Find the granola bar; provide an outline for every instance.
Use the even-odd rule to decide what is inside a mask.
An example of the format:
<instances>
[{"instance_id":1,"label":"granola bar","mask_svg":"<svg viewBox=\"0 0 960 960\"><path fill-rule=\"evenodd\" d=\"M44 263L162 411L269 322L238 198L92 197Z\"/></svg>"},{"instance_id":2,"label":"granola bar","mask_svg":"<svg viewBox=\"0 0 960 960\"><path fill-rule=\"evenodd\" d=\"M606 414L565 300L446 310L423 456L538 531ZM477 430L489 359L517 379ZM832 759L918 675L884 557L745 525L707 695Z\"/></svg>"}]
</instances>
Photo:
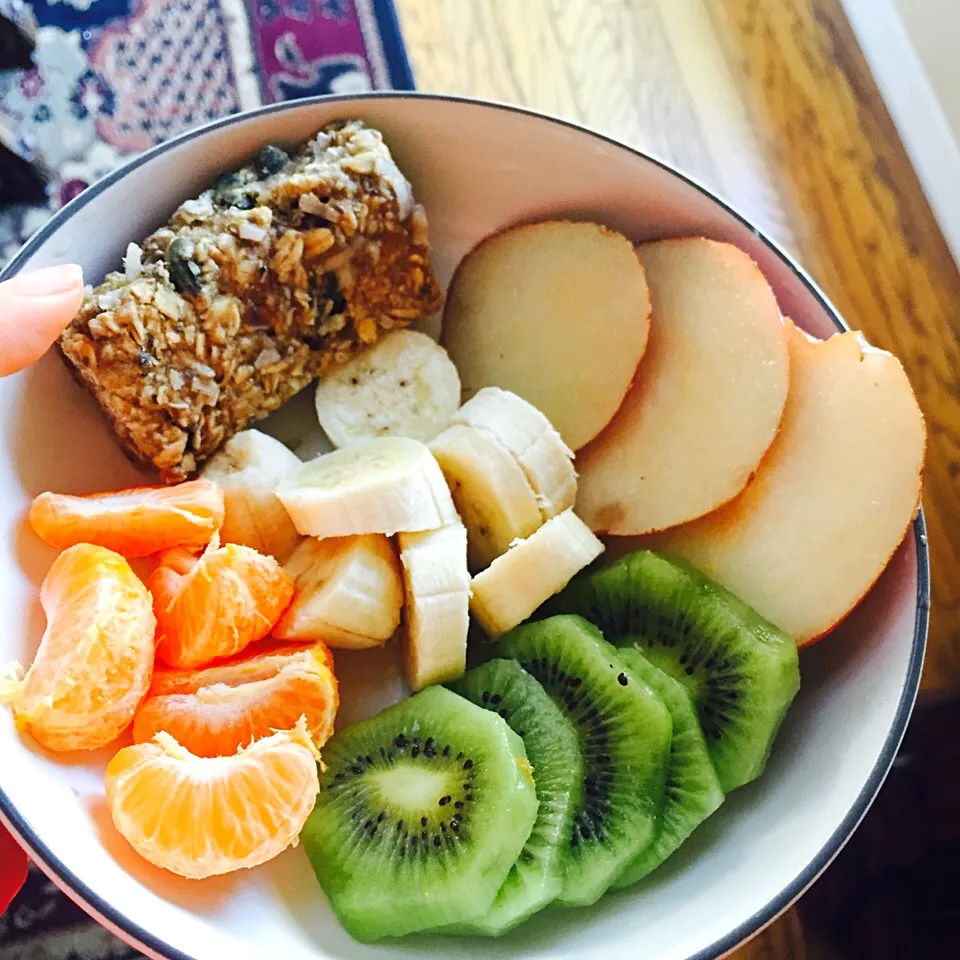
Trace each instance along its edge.
<instances>
[{"instance_id":1,"label":"granola bar","mask_svg":"<svg viewBox=\"0 0 960 960\"><path fill-rule=\"evenodd\" d=\"M440 308L442 296L430 267L426 216L377 131L356 120L331 124L292 156L272 144L263 148L251 165L221 176L211 188L180 205L168 223L126 254L123 271L112 272L86 296L81 310L59 339L60 351L77 379L95 396L131 457L156 466L167 483L185 479L230 436L276 409L333 364L340 363L390 329L406 326Z\"/></svg>"}]
</instances>

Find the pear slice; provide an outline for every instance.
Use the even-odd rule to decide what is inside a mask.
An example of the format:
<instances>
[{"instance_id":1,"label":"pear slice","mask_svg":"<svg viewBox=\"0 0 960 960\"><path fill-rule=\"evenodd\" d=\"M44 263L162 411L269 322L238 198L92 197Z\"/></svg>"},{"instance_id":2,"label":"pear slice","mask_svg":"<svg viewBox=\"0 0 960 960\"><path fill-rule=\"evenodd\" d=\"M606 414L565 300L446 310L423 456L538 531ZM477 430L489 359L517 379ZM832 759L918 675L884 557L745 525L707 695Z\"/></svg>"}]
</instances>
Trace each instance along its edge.
<instances>
[{"instance_id":1,"label":"pear slice","mask_svg":"<svg viewBox=\"0 0 960 960\"><path fill-rule=\"evenodd\" d=\"M925 440L923 417L901 364L893 355L869 346L858 333L838 334L823 342L811 339L792 325L788 326L791 363L791 387L780 432L751 484L737 499L707 517L650 539L658 548L686 558L792 636L801 647L826 633L856 605L877 579L904 536L919 507Z\"/></svg>"},{"instance_id":2,"label":"pear slice","mask_svg":"<svg viewBox=\"0 0 960 960\"><path fill-rule=\"evenodd\" d=\"M652 306L650 341L632 388L614 418L597 439L578 454L576 465L580 475L576 511L595 532L625 535L661 530L707 514L735 496L744 488L776 434L788 391L789 369L785 329L774 294L756 264L738 247L701 238L682 238L643 244L636 247L650 286Z\"/></svg>"},{"instance_id":3,"label":"pear slice","mask_svg":"<svg viewBox=\"0 0 960 960\"><path fill-rule=\"evenodd\" d=\"M595 437L614 416L632 381L648 339L650 302L644 271L629 240L611 229L589 222L549 221L512 228L485 240L462 260L452 281L445 308L441 340L460 373L465 401L484 387L495 386L513 392L541 411L573 451Z\"/></svg>"}]
</instances>

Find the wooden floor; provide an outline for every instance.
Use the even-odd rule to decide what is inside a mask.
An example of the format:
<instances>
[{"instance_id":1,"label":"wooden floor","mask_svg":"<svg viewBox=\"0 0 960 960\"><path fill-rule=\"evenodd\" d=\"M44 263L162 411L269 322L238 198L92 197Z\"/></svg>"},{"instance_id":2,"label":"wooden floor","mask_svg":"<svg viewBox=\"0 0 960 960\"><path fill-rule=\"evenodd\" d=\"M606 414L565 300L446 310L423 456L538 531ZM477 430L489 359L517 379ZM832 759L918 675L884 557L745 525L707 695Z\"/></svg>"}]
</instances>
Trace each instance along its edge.
<instances>
[{"instance_id":1,"label":"wooden floor","mask_svg":"<svg viewBox=\"0 0 960 960\"><path fill-rule=\"evenodd\" d=\"M960 277L841 9L839 0L396 0L419 89L473 95L524 104L579 121L666 156L709 181L713 175L731 198L740 190L749 213L790 247L851 323L877 345L895 351L908 370L927 419L929 440L924 501L929 528L933 586L930 642L922 689L929 716L942 709L939 700L960 691ZM877 943L862 953L822 920L838 903L824 904L825 894L849 895L844 855L801 904L736 953L737 960L832 960L839 957L956 957L960 951L914 954L908 938L899 941L883 927L904 897L890 899L889 881L858 908ZM892 777L871 817L884 824L903 784L957 782L946 776L922 779L934 755L922 721L912 747L916 761ZM651 30L703 32L702 56L653 57ZM892 834L885 828L875 831L878 845L856 855L881 863ZM700 101L703 152L683 131ZM731 178L732 168L754 170L748 188ZM857 834L858 842L871 843L870 823ZM861 882L879 882L880 868ZM682 79L685 97L671 96ZM926 816L923 805L911 807L913 815ZM914 859L933 855L912 847Z\"/></svg>"}]
</instances>

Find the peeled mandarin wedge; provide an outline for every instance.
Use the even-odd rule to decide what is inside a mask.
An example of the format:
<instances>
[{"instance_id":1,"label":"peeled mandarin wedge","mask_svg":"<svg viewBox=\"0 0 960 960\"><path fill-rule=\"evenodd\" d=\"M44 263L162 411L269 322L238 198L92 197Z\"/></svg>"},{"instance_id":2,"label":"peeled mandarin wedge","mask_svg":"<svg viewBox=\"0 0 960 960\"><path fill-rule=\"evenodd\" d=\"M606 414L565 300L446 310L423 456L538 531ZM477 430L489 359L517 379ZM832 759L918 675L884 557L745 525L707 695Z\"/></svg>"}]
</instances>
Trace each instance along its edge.
<instances>
[{"instance_id":1,"label":"peeled mandarin wedge","mask_svg":"<svg viewBox=\"0 0 960 960\"><path fill-rule=\"evenodd\" d=\"M157 656L160 661L171 666L187 669L205 665L216 659L233 656L253 642L265 637L293 598L294 581L273 557L265 556L248 547L231 544L221 547L217 536L199 558L185 548L166 552L148 581L157 620Z\"/></svg>"},{"instance_id":2,"label":"peeled mandarin wedge","mask_svg":"<svg viewBox=\"0 0 960 960\"><path fill-rule=\"evenodd\" d=\"M148 862L187 878L200 879L255 866L272 859L296 841L318 794L318 753L302 721L292 730L274 734L229 757L197 758L168 734L158 733L154 741L120 749L106 769L106 801L117 830Z\"/></svg>"},{"instance_id":3,"label":"peeled mandarin wedge","mask_svg":"<svg viewBox=\"0 0 960 960\"><path fill-rule=\"evenodd\" d=\"M12 697L16 725L49 749L59 751L95 749L111 742L127 727L150 684L153 666L155 622L149 593L122 557L102 547L82 543L68 549L56 559L41 587L40 598L48 622L36 656L20 688Z\"/></svg>"},{"instance_id":4,"label":"peeled mandarin wedge","mask_svg":"<svg viewBox=\"0 0 960 960\"><path fill-rule=\"evenodd\" d=\"M185 670L156 665L149 693L150 697L184 693L194 693L202 687L223 684L233 686L271 678L290 663L291 659L309 652L317 659L322 661L330 671L334 671L334 661L331 651L325 643L317 642L310 646L297 643L284 644L265 641L257 645L256 652L249 651L201 669Z\"/></svg>"},{"instance_id":5,"label":"peeled mandarin wedge","mask_svg":"<svg viewBox=\"0 0 960 960\"><path fill-rule=\"evenodd\" d=\"M262 654L187 674L182 673L176 684L178 692L150 696L142 705L134 722L133 735L137 744L148 741L161 731L168 733L187 750L199 757L226 756L277 731L293 729L301 716L305 717L308 733L319 748L330 738L339 701L338 688L329 651L322 642L310 647L294 646L278 648L267 658Z\"/></svg>"},{"instance_id":6,"label":"peeled mandarin wedge","mask_svg":"<svg viewBox=\"0 0 960 960\"><path fill-rule=\"evenodd\" d=\"M28 516L31 527L47 543L61 549L83 542L99 545L131 558L142 557L180 546L204 547L220 528L224 519L224 494L216 483L206 480L196 480L169 487L142 487L83 496L74 496L44 492L33 501Z\"/></svg>"}]
</instances>

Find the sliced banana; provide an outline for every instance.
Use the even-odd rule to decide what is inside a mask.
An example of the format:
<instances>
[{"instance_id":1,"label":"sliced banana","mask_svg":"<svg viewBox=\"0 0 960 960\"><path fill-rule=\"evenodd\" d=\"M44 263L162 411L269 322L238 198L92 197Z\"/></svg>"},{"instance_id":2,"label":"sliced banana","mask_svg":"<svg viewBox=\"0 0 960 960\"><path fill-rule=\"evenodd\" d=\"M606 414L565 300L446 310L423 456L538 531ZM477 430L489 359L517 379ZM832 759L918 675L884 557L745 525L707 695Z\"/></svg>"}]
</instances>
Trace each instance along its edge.
<instances>
[{"instance_id":1,"label":"sliced banana","mask_svg":"<svg viewBox=\"0 0 960 960\"><path fill-rule=\"evenodd\" d=\"M224 491L225 515L220 534L222 542L245 545L283 562L301 539L286 509L273 492L276 486L289 477L302 465L301 460L280 441L255 429L249 429L236 434L204 466L201 476L219 484Z\"/></svg>"},{"instance_id":2,"label":"sliced banana","mask_svg":"<svg viewBox=\"0 0 960 960\"><path fill-rule=\"evenodd\" d=\"M603 552L604 545L569 508L547 522L530 537L513 545L508 552L493 562L490 567L472 579L471 611L490 637L498 637L526 619L544 602L565 587L572 577Z\"/></svg>"},{"instance_id":3,"label":"sliced banana","mask_svg":"<svg viewBox=\"0 0 960 960\"><path fill-rule=\"evenodd\" d=\"M537 497L543 518L548 519L573 506L577 487L577 476L572 462L574 455L543 413L527 401L513 393L496 387L485 387L477 393L454 414L452 422L469 426L492 437L507 449L518 463Z\"/></svg>"},{"instance_id":4,"label":"sliced banana","mask_svg":"<svg viewBox=\"0 0 960 960\"><path fill-rule=\"evenodd\" d=\"M379 533L321 540L310 537L302 541L284 565L296 582L294 600L274 628L273 635L282 640L324 641L333 648L363 649L382 645L393 635L399 625L403 594L400 566L395 548L388 538Z\"/></svg>"},{"instance_id":5,"label":"sliced banana","mask_svg":"<svg viewBox=\"0 0 960 960\"><path fill-rule=\"evenodd\" d=\"M410 330L391 332L377 344L324 376L316 390L316 408L319 422L335 447L343 447L377 436L399 436L428 441L443 429L459 406L461 387L458 373L444 348L426 334Z\"/></svg>"},{"instance_id":6,"label":"sliced banana","mask_svg":"<svg viewBox=\"0 0 960 960\"><path fill-rule=\"evenodd\" d=\"M469 613L470 581L467 565L467 532L459 521L434 530L417 533L401 533L398 537L405 589L405 665L408 685L415 691L432 684L456 679L465 672Z\"/></svg>"},{"instance_id":7,"label":"sliced banana","mask_svg":"<svg viewBox=\"0 0 960 960\"><path fill-rule=\"evenodd\" d=\"M457 516L444 476L430 451L423 443L409 438L381 437L323 455L301 466L297 472L276 489L276 495L284 505L299 533L321 538L376 533L391 536L399 531L415 531L436 528L455 521Z\"/></svg>"},{"instance_id":8,"label":"sliced banana","mask_svg":"<svg viewBox=\"0 0 960 960\"><path fill-rule=\"evenodd\" d=\"M507 448L487 434L468 426L458 424L447 428L429 445L450 487L456 508L467 530L469 566L473 569L482 569L507 550L512 541L527 537L541 525L542 519L537 498L520 467Z\"/></svg>"}]
</instances>

